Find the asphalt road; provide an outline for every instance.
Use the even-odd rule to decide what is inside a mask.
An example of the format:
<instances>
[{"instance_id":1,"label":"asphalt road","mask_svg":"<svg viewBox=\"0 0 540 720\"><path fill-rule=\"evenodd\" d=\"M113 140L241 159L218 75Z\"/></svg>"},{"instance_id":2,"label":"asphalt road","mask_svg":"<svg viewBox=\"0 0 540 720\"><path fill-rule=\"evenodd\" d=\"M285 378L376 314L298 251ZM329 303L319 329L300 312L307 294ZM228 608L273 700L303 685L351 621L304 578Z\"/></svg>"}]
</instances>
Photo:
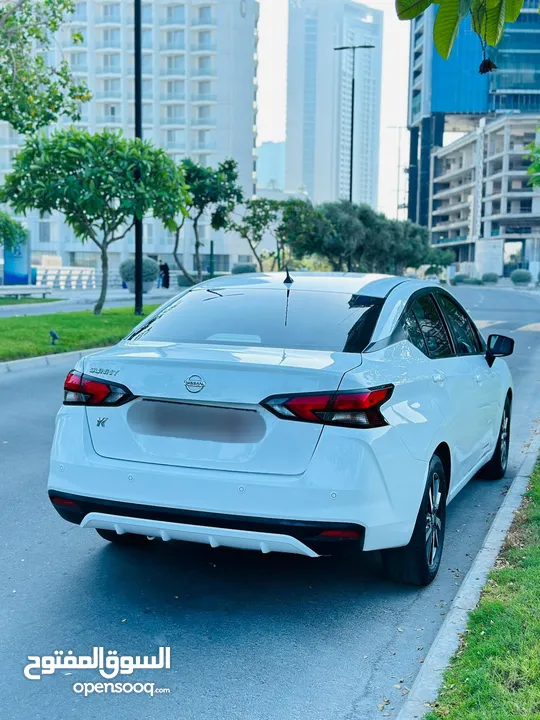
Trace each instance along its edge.
<instances>
[{"instance_id":1,"label":"asphalt road","mask_svg":"<svg viewBox=\"0 0 540 720\"><path fill-rule=\"evenodd\" d=\"M63 522L49 504L45 490L49 449L66 366L0 376L0 717L4 720L39 720L109 718L119 720L366 720L396 715L403 699L402 688L410 687L463 577L477 552L520 460L522 449L540 412L540 329L519 329L540 322L540 298L514 292L464 288L455 293L489 333L489 325L516 338L516 351L510 362L516 386L509 476L498 482L473 480L450 506L446 543L439 577L428 589L417 589L391 584L381 577L378 553L366 554L356 567L332 560L255 554L200 546L154 544L142 549L123 549L109 545L95 534ZM172 670L138 671L133 679L171 689L170 695L75 695L72 683L103 680L94 671L74 670L31 681L22 676L28 655L50 655L55 648L87 655L95 645L118 650L119 654L148 655L167 645L172 647Z\"/></svg>"}]
</instances>

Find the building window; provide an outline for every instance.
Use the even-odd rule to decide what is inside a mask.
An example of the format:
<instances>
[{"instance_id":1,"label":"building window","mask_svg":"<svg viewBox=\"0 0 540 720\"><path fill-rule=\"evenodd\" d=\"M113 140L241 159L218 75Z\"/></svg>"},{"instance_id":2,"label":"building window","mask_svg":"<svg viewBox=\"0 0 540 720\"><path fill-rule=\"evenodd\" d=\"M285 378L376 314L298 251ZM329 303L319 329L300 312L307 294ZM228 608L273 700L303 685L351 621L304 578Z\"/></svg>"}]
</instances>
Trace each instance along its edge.
<instances>
[{"instance_id":1,"label":"building window","mask_svg":"<svg viewBox=\"0 0 540 720\"><path fill-rule=\"evenodd\" d=\"M142 12L141 16L143 24L144 23L151 24L152 22L152 6L149 4L146 4L142 5Z\"/></svg>"},{"instance_id":2,"label":"building window","mask_svg":"<svg viewBox=\"0 0 540 720\"><path fill-rule=\"evenodd\" d=\"M167 13L166 18L169 23L184 24L185 20L184 5L173 5L167 7Z\"/></svg>"},{"instance_id":3,"label":"building window","mask_svg":"<svg viewBox=\"0 0 540 720\"><path fill-rule=\"evenodd\" d=\"M108 3L103 6L103 17L109 20L120 21L120 3Z\"/></svg>"},{"instance_id":4,"label":"building window","mask_svg":"<svg viewBox=\"0 0 540 720\"><path fill-rule=\"evenodd\" d=\"M253 261L252 255L239 255L238 258L238 263L241 264L248 264L252 263L252 259Z\"/></svg>"},{"instance_id":5,"label":"building window","mask_svg":"<svg viewBox=\"0 0 540 720\"><path fill-rule=\"evenodd\" d=\"M214 269L215 272L229 272L230 266L230 255L215 254L213 257ZM201 265L203 272L210 272L210 254L201 254ZM193 268L196 268L196 256L193 254Z\"/></svg>"},{"instance_id":6,"label":"building window","mask_svg":"<svg viewBox=\"0 0 540 720\"><path fill-rule=\"evenodd\" d=\"M39 222L39 243L50 243L51 239L51 228L49 222Z\"/></svg>"}]
</instances>

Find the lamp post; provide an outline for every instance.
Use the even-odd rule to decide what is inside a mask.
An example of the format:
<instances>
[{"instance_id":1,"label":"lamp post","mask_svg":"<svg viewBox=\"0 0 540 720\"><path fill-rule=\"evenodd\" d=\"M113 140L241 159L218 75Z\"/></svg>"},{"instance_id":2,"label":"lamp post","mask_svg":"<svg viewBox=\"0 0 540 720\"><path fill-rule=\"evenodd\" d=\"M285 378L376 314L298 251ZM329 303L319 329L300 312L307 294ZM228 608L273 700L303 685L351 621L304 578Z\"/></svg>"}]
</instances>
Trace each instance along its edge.
<instances>
[{"instance_id":1,"label":"lamp post","mask_svg":"<svg viewBox=\"0 0 540 720\"><path fill-rule=\"evenodd\" d=\"M142 32L141 28L142 14L142 4L141 0L134 0L134 64L135 76L134 80L135 100L135 138L142 138ZM143 259L143 229L142 218L136 218L134 223L135 235L135 315L143 315L143 273L142 269ZM135 179L140 181L140 176Z\"/></svg>"},{"instance_id":2,"label":"lamp post","mask_svg":"<svg viewBox=\"0 0 540 720\"><path fill-rule=\"evenodd\" d=\"M352 204L353 198L353 178L354 156L354 132L355 110L355 83L356 51L360 49L372 49L376 46L368 44L356 45L342 46L334 48L335 51L345 51L352 50L353 56L352 79L351 108L351 124L350 147L350 170L349 193L349 200Z\"/></svg>"}]
</instances>

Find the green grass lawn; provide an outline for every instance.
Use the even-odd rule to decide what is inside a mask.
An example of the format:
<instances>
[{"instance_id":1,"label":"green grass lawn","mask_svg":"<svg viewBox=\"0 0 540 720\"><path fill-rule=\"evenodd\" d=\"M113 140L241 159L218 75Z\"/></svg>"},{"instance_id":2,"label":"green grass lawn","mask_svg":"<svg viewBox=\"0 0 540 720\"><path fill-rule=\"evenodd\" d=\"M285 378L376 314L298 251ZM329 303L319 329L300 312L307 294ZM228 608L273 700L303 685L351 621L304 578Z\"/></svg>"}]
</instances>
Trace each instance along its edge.
<instances>
[{"instance_id":1,"label":"green grass lawn","mask_svg":"<svg viewBox=\"0 0 540 720\"><path fill-rule=\"evenodd\" d=\"M123 338L141 319L134 316L133 308L105 309L101 316L96 316L90 311L19 317L0 318L0 362L5 361L103 346L114 344ZM61 340L52 347L49 332L53 328L60 336ZM153 311L158 305L145 306L145 314Z\"/></svg>"},{"instance_id":2,"label":"green grass lawn","mask_svg":"<svg viewBox=\"0 0 540 720\"><path fill-rule=\"evenodd\" d=\"M508 536L506 544L490 577L477 609L471 614L467 632L463 638L461 647L445 675L443 688L436 706L425 720L540 720L540 463L533 474L529 492Z\"/></svg>"},{"instance_id":3,"label":"green grass lawn","mask_svg":"<svg viewBox=\"0 0 540 720\"><path fill-rule=\"evenodd\" d=\"M18 299L11 297L0 297L0 306L5 305L19 305L41 303L45 303L56 302L60 300L60 298L35 298L29 297Z\"/></svg>"}]
</instances>

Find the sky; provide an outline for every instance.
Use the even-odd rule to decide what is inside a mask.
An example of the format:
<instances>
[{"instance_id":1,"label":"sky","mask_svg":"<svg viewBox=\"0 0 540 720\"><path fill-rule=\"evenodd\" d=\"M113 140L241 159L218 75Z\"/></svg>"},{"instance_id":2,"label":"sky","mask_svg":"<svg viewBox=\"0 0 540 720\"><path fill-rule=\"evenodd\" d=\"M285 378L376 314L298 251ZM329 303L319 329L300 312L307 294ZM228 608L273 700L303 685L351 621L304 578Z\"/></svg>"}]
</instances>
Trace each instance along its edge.
<instances>
[{"instance_id":1,"label":"sky","mask_svg":"<svg viewBox=\"0 0 540 720\"><path fill-rule=\"evenodd\" d=\"M410 23L398 21L393 0L366 0L366 5L383 11L384 15L380 150L379 195L379 209L391 217L396 217L398 166L398 158L401 157L401 166L406 167L408 160L408 143L409 135L406 129L409 40ZM286 126L287 38L288 0L260 0L259 51L258 143L272 141L277 142L285 140ZM404 202L405 176L402 171L400 202ZM391 126L403 126L401 133L401 152L398 153L399 131ZM405 211L401 210L400 217L405 218Z\"/></svg>"}]
</instances>

